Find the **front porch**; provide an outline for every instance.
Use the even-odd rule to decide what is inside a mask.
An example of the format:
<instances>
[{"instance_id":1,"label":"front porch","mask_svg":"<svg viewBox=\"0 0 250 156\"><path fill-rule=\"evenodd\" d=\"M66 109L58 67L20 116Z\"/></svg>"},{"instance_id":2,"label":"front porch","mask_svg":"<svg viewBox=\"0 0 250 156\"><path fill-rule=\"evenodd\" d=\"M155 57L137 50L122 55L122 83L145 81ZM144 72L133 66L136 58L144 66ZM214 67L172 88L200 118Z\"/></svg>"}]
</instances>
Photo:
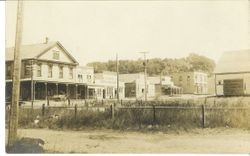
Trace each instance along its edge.
<instances>
[{"instance_id":1,"label":"front porch","mask_svg":"<svg viewBox=\"0 0 250 156\"><path fill-rule=\"evenodd\" d=\"M40 100L46 100L49 98L51 98L56 95L63 95L67 98L72 99L87 99L88 97L88 86L85 84L72 84L68 83L50 82L45 82L33 81L33 85L32 86L32 81L22 81L20 84L20 99L23 101ZM11 99L12 91L12 82L8 82L7 81L5 91L6 89L6 100L7 100Z\"/></svg>"}]
</instances>

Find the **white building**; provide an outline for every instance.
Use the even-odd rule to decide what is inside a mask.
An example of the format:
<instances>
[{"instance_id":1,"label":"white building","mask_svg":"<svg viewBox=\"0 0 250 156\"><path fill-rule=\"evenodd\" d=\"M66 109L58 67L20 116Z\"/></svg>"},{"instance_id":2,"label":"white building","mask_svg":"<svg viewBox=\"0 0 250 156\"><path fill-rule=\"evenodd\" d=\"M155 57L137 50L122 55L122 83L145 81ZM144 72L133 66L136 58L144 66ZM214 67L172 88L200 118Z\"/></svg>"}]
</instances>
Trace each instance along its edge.
<instances>
[{"instance_id":1,"label":"white building","mask_svg":"<svg viewBox=\"0 0 250 156\"><path fill-rule=\"evenodd\" d=\"M232 51L224 52L216 66L214 73L215 75L215 83L214 81L216 95L221 96L225 95L226 96L250 95L250 49L246 50Z\"/></svg>"},{"instance_id":2,"label":"white building","mask_svg":"<svg viewBox=\"0 0 250 156\"><path fill-rule=\"evenodd\" d=\"M96 73L94 76L94 81L92 85L89 85L89 87L91 91L90 95L94 97L92 98L103 99L113 99L117 98L117 77L116 72L104 71L101 73ZM125 96L124 90L125 90L124 82L119 81L119 99L123 99Z\"/></svg>"},{"instance_id":3,"label":"white building","mask_svg":"<svg viewBox=\"0 0 250 156\"><path fill-rule=\"evenodd\" d=\"M21 64L21 85L20 94L22 100L30 100L33 95L33 100L43 100L54 95L62 94L66 95L71 98L87 98L86 93L86 83L77 81L76 72L76 68L78 65L78 63L72 55L62 46L60 42L50 42L49 43L47 39L45 43L26 45L22 45L20 50L22 63ZM12 93L11 87L12 87L13 64L14 54L14 47L10 48L6 48L5 58L6 64L6 96L7 98L11 97ZM33 85L33 94L31 96L32 90L32 83Z\"/></svg>"}]
</instances>

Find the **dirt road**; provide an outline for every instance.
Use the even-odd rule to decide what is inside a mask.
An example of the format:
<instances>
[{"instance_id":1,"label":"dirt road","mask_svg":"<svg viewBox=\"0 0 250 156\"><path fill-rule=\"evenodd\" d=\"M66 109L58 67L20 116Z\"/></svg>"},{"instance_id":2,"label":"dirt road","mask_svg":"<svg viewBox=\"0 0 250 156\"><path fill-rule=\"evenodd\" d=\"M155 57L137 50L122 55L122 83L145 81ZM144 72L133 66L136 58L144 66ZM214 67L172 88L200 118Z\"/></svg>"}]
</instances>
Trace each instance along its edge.
<instances>
[{"instance_id":1,"label":"dirt road","mask_svg":"<svg viewBox=\"0 0 250 156\"><path fill-rule=\"evenodd\" d=\"M189 132L170 132L166 133L160 132L125 132L110 130L98 130L68 131L59 131L43 129L19 129L19 135L29 137L40 138L46 141L44 148L49 152L72 153L250 153L250 131L246 131L237 129L206 129L204 130L200 129Z\"/></svg>"}]
</instances>

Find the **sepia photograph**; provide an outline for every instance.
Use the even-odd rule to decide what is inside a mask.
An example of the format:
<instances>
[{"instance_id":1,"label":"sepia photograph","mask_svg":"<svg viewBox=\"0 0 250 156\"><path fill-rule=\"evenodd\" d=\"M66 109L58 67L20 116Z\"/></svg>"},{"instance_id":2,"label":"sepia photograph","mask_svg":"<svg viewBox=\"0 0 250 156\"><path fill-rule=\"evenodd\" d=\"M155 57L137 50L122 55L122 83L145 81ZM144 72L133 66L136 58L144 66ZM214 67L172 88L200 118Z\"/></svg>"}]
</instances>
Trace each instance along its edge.
<instances>
[{"instance_id":1,"label":"sepia photograph","mask_svg":"<svg viewBox=\"0 0 250 156\"><path fill-rule=\"evenodd\" d=\"M61 0L5 0L5 51L3 60L5 73L3 77L5 102L3 132L5 154L35 153L46 154L250 154L250 0L143 0L135 1L77 0L73 1Z\"/></svg>"}]
</instances>

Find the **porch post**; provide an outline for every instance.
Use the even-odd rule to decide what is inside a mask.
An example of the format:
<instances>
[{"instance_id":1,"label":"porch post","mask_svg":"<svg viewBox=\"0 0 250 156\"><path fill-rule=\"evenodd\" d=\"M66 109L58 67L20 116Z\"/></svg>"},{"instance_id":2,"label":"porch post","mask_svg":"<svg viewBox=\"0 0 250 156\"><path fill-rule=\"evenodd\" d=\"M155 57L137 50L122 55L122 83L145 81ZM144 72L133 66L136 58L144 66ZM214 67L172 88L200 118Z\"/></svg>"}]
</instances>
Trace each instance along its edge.
<instances>
[{"instance_id":1,"label":"porch post","mask_svg":"<svg viewBox=\"0 0 250 156\"><path fill-rule=\"evenodd\" d=\"M75 99L77 99L78 90L77 86L78 87L76 83L75 88Z\"/></svg>"},{"instance_id":2,"label":"porch post","mask_svg":"<svg viewBox=\"0 0 250 156\"><path fill-rule=\"evenodd\" d=\"M58 83L56 83L56 95L58 95Z\"/></svg>"},{"instance_id":3,"label":"porch post","mask_svg":"<svg viewBox=\"0 0 250 156\"><path fill-rule=\"evenodd\" d=\"M69 95L68 84L66 84L66 95L69 99Z\"/></svg>"},{"instance_id":4,"label":"porch post","mask_svg":"<svg viewBox=\"0 0 250 156\"><path fill-rule=\"evenodd\" d=\"M47 100L47 94L48 96L47 91L47 82L43 83L45 84L45 100Z\"/></svg>"},{"instance_id":5,"label":"porch post","mask_svg":"<svg viewBox=\"0 0 250 156\"><path fill-rule=\"evenodd\" d=\"M33 97L33 100L35 100L36 96L35 97L36 93L36 81L34 81L34 87L33 90L34 88L33 95L34 93Z\"/></svg>"}]
</instances>

